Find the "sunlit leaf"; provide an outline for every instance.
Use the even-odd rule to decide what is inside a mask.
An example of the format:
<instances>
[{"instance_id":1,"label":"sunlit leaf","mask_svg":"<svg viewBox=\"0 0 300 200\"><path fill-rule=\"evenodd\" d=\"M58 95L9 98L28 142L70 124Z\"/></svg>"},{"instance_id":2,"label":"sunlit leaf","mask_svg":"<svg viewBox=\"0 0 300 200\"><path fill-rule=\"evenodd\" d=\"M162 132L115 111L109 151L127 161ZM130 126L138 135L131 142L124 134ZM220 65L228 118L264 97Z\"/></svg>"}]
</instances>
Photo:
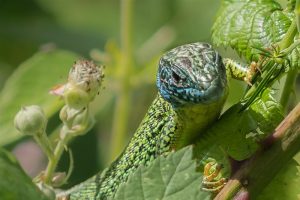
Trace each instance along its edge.
<instances>
[{"instance_id":1,"label":"sunlit leaf","mask_svg":"<svg viewBox=\"0 0 300 200\"><path fill-rule=\"evenodd\" d=\"M291 20L293 17L293 12L289 11L283 9L280 4L273 0L224 0L220 9L213 27L212 38L213 43L217 45L222 45L226 47L231 47L237 51L241 55L245 57L249 62L253 57L257 56L257 52L254 48L269 48L273 44L280 41L284 36L291 24ZM292 66L299 66L299 60L300 56L299 52L299 48L296 48L290 57Z\"/></svg>"},{"instance_id":2,"label":"sunlit leaf","mask_svg":"<svg viewBox=\"0 0 300 200\"><path fill-rule=\"evenodd\" d=\"M275 100L272 96L270 90L266 90L261 97L261 98L256 101L246 110L240 112L241 105L239 104L232 107L221 116L220 120L213 125L208 131L203 134L196 146L197 152L202 155L207 153L207 149L211 149L218 145L221 149L218 154L224 155L224 152L234 159L241 160L248 158L258 149L260 140L270 134L283 118L281 106ZM215 155L218 157L221 155Z\"/></svg>"},{"instance_id":3,"label":"sunlit leaf","mask_svg":"<svg viewBox=\"0 0 300 200\"><path fill-rule=\"evenodd\" d=\"M202 191L200 189L202 177L201 173L195 172L196 164L194 160L192 160L192 147L187 147L166 157L159 157L148 166L147 167L141 166L135 173L130 176L128 181L124 184L122 184L118 190L114 199L118 200L127 199L125 200L155 199L168 200L187 199L191 200L195 199L210 199L210 194Z\"/></svg>"}]
</instances>

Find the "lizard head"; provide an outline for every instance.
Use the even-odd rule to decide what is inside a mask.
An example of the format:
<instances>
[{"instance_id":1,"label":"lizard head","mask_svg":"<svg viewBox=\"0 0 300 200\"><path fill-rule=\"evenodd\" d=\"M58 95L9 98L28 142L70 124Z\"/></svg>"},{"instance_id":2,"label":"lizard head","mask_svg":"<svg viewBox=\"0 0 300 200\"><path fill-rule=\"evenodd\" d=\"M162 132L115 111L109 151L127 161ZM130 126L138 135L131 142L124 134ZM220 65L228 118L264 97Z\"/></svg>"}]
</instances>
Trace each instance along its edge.
<instances>
[{"instance_id":1,"label":"lizard head","mask_svg":"<svg viewBox=\"0 0 300 200\"><path fill-rule=\"evenodd\" d=\"M165 53L161 58L159 62L159 67L157 77L157 86L162 97L167 101L172 104L173 107L181 107L186 105L202 103L203 104L208 104L217 101L225 95L227 86L226 71L220 55L212 47L212 46L206 43L191 43L193 44L188 44L177 47Z\"/></svg>"}]
</instances>

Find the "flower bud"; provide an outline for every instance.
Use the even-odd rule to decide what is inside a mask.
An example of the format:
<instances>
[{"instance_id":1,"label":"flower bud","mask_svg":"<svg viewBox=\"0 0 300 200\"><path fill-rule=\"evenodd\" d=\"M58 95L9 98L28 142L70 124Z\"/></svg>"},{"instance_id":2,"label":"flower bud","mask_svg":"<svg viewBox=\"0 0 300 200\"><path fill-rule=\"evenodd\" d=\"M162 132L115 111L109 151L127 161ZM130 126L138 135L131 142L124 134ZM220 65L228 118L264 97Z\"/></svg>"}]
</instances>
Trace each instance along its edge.
<instances>
[{"instance_id":1,"label":"flower bud","mask_svg":"<svg viewBox=\"0 0 300 200\"><path fill-rule=\"evenodd\" d=\"M102 67L99 67L91 61L83 60L78 60L80 61L76 61L69 73L68 82L72 87L76 87L79 89L81 89L87 93L88 93L89 98L91 102L92 101L98 92L100 88L100 86L104 76Z\"/></svg>"},{"instance_id":2,"label":"flower bud","mask_svg":"<svg viewBox=\"0 0 300 200\"><path fill-rule=\"evenodd\" d=\"M87 108L83 109L79 112L73 109L68 109L67 105L61 110L60 114L60 118L64 123L64 125L60 134L61 139L62 138L66 137L66 135L74 137L77 136L86 134L90 128L91 128L94 123L94 119L90 116L89 111Z\"/></svg>"},{"instance_id":3,"label":"flower bud","mask_svg":"<svg viewBox=\"0 0 300 200\"><path fill-rule=\"evenodd\" d=\"M67 105L73 108L78 109L78 110L83 108L84 107L90 103L88 102L90 102L88 93L81 89L74 87L72 87L65 91L64 96L65 101Z\"/></svg>"},{"instance_id":4,"label":"flower bud","mask_svg":"<svg viewBox=\"0 0 300 200\"><path fill-rule=\"evenodd\" d=\"M55 172L53 176L51 182L54 187L58 187L62 185L66 180L67 174L64 172Z\"/></svg>"},{"instance_id":5,"label":"flower bud","mask_svg":"<svg viewBox=\"0 0 300 200\"><path fill-rule=\"evenodd\" d=\"M24 134L28 135L32 135L44 133L46 127L47 121L47 119L43 111L39 106L35 105L30 105L32 106L22 107L21 109L16 115L14 121L15 126L17 130Z\"/></svg>"}]
</instances>

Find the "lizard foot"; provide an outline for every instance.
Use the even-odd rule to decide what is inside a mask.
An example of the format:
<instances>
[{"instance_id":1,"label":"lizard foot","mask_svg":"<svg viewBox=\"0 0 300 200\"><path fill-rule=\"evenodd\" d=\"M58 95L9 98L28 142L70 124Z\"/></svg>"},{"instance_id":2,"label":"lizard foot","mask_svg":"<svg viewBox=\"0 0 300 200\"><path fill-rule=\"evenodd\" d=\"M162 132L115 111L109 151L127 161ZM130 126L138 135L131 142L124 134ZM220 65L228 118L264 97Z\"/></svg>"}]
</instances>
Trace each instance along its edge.
<instances>
[{"instance_id":1,"label":"lizard foot","mask_svg":"<svg viewBox=\"0 0 300 200\"><path fill-rule=\"evenodd\" d=\"M204 170L203 175L204 177L202 181L202 190L214 193L216 193L220 192L222 188L223 188L227 181L227 179L225 178L220 177L221 175L221 173L220 172L223 167L222 165L218 164L215 162L209 162L204 166Z\"/></svg>"}]
</instances>

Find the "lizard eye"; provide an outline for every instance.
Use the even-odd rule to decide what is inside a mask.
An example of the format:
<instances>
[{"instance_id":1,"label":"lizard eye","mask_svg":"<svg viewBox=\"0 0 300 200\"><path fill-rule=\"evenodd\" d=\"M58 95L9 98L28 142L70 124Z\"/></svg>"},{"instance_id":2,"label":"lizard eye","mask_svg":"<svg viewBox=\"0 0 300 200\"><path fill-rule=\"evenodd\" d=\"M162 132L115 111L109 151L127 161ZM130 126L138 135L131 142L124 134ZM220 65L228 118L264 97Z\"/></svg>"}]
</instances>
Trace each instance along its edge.
<instances>
[{"instance_id":1,"label":"lizard eye","mask_svg":"<svg viewBox=\"0 0 300 200\"><path fill-rule=\"evenodd\" d=\"M182 79L181 78L177 73L173 71L172 74L173 79L177 82L178 82Z\"/></svg>"}]
</instances>

